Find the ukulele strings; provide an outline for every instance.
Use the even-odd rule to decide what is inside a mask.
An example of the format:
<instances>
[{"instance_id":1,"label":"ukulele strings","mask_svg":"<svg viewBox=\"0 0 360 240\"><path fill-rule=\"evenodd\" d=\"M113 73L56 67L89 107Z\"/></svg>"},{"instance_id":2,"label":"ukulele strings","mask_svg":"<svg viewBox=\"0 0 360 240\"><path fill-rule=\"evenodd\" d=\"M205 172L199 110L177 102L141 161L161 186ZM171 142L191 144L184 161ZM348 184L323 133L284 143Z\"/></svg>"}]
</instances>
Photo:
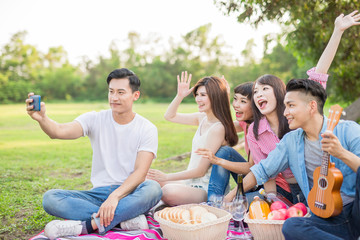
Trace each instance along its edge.
<instances>
[{"instance_id":1,"label":"ukulele strings","mask_svg":"<svg viewBox=\"0 0 360 240\"><path fill-rule=\"evenodd\" d=\"M323 165L320 171L318 182L319 187L317 188L316 201L322 203L325 197L325 192L323 188L325 186L321 186L325 183L324 182L320 180L326 178L325 175L327 175L329 163L329 154L326 152L324 152L322 161L322 165ZM329 111L329 117L327 123L327 130L333 129L333 125L336 121L335 118L332 122L331 119L333 119L333 116L332 116L334 112L331 108ZM339 114L338 113L338 111L336 111L335 115ZM323 166L324 168L326 163L326 169L323 169Z\"/></svg>"}]
</instances>

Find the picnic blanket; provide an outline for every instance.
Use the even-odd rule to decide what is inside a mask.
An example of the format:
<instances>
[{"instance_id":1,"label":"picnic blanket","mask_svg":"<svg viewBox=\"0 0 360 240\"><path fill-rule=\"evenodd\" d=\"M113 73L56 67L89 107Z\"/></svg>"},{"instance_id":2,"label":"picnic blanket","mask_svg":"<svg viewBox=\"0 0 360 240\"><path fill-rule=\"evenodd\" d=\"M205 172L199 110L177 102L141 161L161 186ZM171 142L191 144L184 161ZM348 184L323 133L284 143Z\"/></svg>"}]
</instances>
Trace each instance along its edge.
<instances>
[{"instance_id":1,"label":"picnic blanket","mask_svg":"<svg viewBox=\"0 0 360 240\"><path fill-rule=\"evenodd\" d=\"M153 216L149 211L146 216L149 227L149 229L130 231L126 231L116 227L109 231L104 235L92 234L76 236L77 237L67 237L59 238L56 240L70 240L68 239L75 240L112 240L116 239L129 240L167 240L163 236L163 234L159 224L153 217ZM44 230L42 232L35 236L28 240L50 240L44 236ZM230 232L234 232L235 226L234 228L234 223L231 219L228 230L228 236ZM229 239L231 238L226 238Z\"/></svg>"}]
</instances>

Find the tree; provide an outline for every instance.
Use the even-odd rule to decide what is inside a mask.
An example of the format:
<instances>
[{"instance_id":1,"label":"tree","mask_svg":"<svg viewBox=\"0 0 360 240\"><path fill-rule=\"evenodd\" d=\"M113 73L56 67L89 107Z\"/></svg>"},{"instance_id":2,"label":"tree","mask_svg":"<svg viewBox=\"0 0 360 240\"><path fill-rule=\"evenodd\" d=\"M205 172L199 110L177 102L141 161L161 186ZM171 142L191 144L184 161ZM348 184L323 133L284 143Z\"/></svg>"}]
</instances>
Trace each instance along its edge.
<instances>
[{"instance_id":1,"label":"tree","mask_svg":"<svg viewBox=\"0 0 360 240\"><path fill-rule=\"evenodd\" d=\"M262 75L267 74L271 74L276 76L286 82L292 78L300 78L304 76L305 69L300 69L303 71L299 71L296 59L287 48L282 45L279 40L276 40L276 44L269 53L267 43L265 40L264 55L262 59L259 63L255 63L252 51L252 41L250 40L246 47L243 51L244 60L245 64L242 66L236 66L228 67L228 75L226 78L231 84L232 87L245 82L254 81Z\"/></svg>"},{"instance_id":2,"label":"tree","mask_svg":"<svg viewBox=\"0 0 360 240\"><path fill-rule=\"evenodd\" d=\"M9 43L5 45L1 52L0 59L0 102L14 102L22 100L26 97L29 90L39 81L40 77L39 75L42 64L42 55L34 46L24 43L24 40L27 33L24 30L23 32L19 32L13 35Z\"/></svg>"},{"instance_id":3,"label":"tree","mask_svg":"<svg viewBox=\"0 0 360 240\"><path fill-rule=\"evenodd\" d=\"M83 75L77 67L71 65L68 60L67 56L67 52L61 47L51 47L48 51L44 56L43 63L43 67L41 70L41 81L38 81L36 85L35 84L35 89L39 89L39 94L44 95L44 98L48 100L57 99L64 99L69 100L78 97L80 93L83 82Z\"/></svg>"},{"instance_id":4,"label":"tree","mask_svg":"<svg viewBox=\"0 0 360 240\"><path fill-rule=\"evenodd\" d=\"M70 99L78 95L82 84L82 75L77 66L75 67L68 62L66 51L61 47L52 47L45 54L37 50L36 47L25 43L26 31L14 34L11 38L10 42L3 47L0 57L0 103L15 102L23 102L29 92L34 92L43 96L44 99Z\"/></svg>"},{"instance_id":5,"label":"tree","mask_svg":"<svg viewBox=\"0 0 360 240\"><path fill-rule=\"evenodd\" d=\"M224 65L221 63L229 61L228 56L221 51L224 44L221 40L221 36L210 37L211 24L206 24L195 29L187 33L182 37L182 41L178 43L170 43L170 49L161 55L155 56L148 53L140 55L134 50L140 46L132 45L132 51L126 51L137 55L140 59L150 59L150 61L145 61L145 64L140 64L137 59L136 71L142 78L142 92L145 97L158 98L172 98L176 92L177 85L175 77L183 71L187 71L191 73L193 77L192 84L196 82L202 77L210 75L215 75L219 76L224 73ZM139 43L138 39L136 42Z\"/></svg>"},{"instance_id":6,"label":"tree","mask_svg":"<svg viewBox=\"0 0 360 240\"><path fill-rule=\"evenodd\" d=\"M300 0L279 1L267 0L248 1L244 0L233 0L229 1L219 0L215 0L215 4L226 14L237 14L239 22L248 22L256 26L265 21L276 21L282 24L286 30L283 34L287 35L286 41L293 50L294 55L298 58L299 65L303 65L306 62L316 63L331 35L335 18L342 13L347 14L358 8L358 0L338 1L324 1L318 0L314 1ZM330 70L331 76L327 89L330 98L335 100L350 101L356 100L360 95L360 62L360 53L359 31L359 27L354 27L349 29L345 32L332 66ZM360 117L360 110L357 116ZM360 109L359 107L353 109Z\"/></svg>"}]
</instances>

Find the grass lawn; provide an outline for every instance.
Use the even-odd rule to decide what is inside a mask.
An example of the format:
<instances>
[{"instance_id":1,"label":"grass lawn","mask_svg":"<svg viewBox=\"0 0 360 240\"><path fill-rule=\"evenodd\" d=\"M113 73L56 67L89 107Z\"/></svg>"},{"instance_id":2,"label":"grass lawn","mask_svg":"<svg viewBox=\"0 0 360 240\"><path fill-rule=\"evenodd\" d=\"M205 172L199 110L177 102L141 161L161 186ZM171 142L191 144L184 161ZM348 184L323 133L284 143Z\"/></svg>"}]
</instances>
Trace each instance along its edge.
<instances>
[{"instance_id":1,"label":"grass lawn","mask_svg":"<svg viewBox=\"0 0 360 240\"><path fill-rule=\"evenodd\" d=\"M27 114L25 110L25 104L13 104L11 105L0 105L0 219L0 239L26 239L40 232L48 222L56 218L47 214L42 208L42 196L45 191L56 188L67 189L91 189L90 178L92 150L88 138L82 138L75 140L51 140ZM154 161L152 167L167 172L172 172L185 169L188 163L188 159L180 161L174 160L168 161L164 159L191 151L191 142L197 126L187 126L168 122L164 120L163 116L168 104L152 103L135 104L135 111L153 122L158 127L159 140L158 158ZM51 103L47 104L47 113L49 117L61 123L71 121L79 115L88 111L108 109L108 103ZM194 112L198 107L194 104L184 104L180 106L180 112Z\"/></svg>"},{"instance_id":2,"label":"grass lawn","mask_svg":"<svg viewBox=\"0 0 360 240\"><path fill-rule=\"evenodd\" d=\"M55 218L47 214L42 208L42 196L45 191L56 188L67 189L91 189L90 178L92 152L89 139L86 137L75 140L52 140L40 129L39 125L28 116L25 110L25 104L13 104L11 105L0 105L0 213L1 220L0 227L0 239L27 239L41 231L47 223ZM172 172L185 169L189 159L181 161L162 161L164 159L191 151L191 142L197 126L187 126L168 122L164 120L163 116L168 104L143 103L135 105L135 111L150 120L157 126L159 134L159 142L158 157L153 163L152 167L168 172ZM46 105L48 116L61 123L71 121L79 115L92 110L98 111L104 109L108 109L108 103L82 103L60 104L50 103ZM183 104L180 109L183 112L192 112L197 110L196 104Z\"/></svg>"}]
</instances>

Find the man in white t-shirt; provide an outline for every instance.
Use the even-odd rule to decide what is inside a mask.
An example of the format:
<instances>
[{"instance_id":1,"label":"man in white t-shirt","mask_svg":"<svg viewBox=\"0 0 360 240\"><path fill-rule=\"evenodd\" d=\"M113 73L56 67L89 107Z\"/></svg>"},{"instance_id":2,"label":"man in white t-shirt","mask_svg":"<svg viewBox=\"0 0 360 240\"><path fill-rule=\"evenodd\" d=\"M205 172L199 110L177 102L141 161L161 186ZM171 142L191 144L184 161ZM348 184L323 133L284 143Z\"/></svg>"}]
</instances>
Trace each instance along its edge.
<instances>
[{"instance_id":1,"label":"man in white t-shirt","mask_svg":"<svg viewBox=\"0 0 360 240\"><path fill-rule=\"evenodd\" d=\"M83 136L88 136L93 150L91 180L93 188L88 191L67 190L55 189L45 192L43 199L43 206L45 211L51 215L69 220L65 221L55 220L47 224L45 228L45 235L51 239L59 237L91 233L97 230L101 235L120 223L121 228L129 230L148 228L146 219L143 214L155 205L161 198L162 193L159 184L154 181L145 179L153 159L156 157L158 142L157 128L148 120L133 112L132 108L133 104L139 97L140 80L132 71L123 68L115 70L108 75L107 82L109 86L108 98L111 109L98 112L89 112L81 115L72 122L61 124L54 121L46 115L45 103L41 102L41 111L32 111L33 107L29 104L34 100L30 99L31 93L26 101L28 114L37 121L44 132L52 139L76 139Z\"/></svg>"}]
</instances>

